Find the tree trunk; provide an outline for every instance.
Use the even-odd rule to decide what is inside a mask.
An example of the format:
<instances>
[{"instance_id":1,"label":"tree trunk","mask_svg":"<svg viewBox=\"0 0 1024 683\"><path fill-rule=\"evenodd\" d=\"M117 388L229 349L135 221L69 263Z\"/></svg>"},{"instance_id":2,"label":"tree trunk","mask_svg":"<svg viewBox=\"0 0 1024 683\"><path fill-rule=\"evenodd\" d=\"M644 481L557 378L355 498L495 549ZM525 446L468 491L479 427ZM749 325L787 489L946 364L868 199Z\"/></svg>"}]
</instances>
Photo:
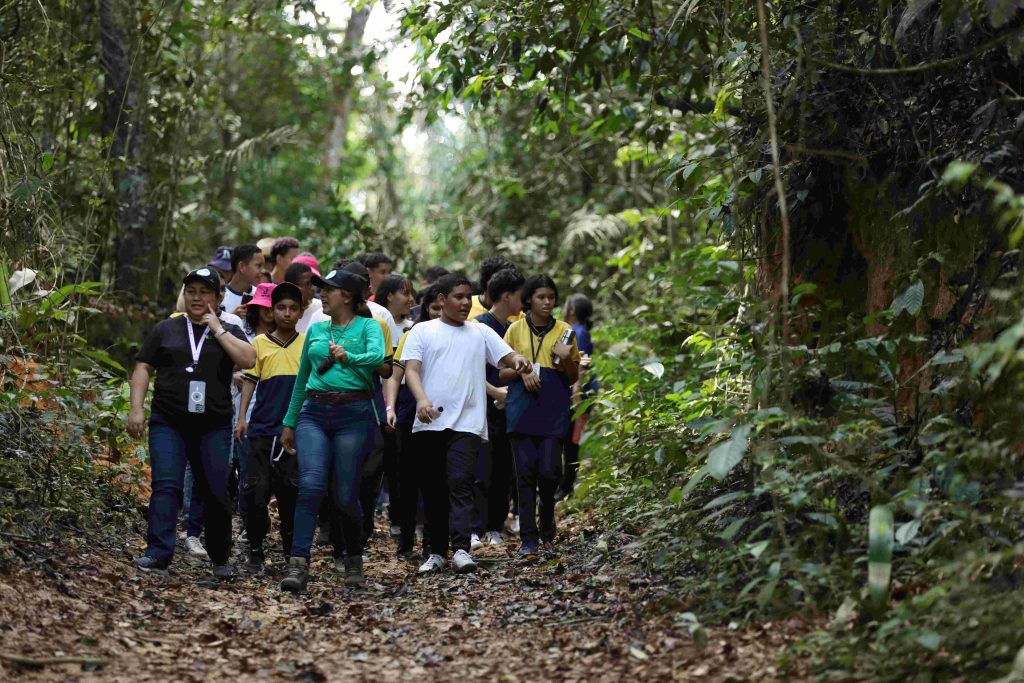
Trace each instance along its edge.
<instances>
[{"instance_id":1,"label":"tree trunk","mask_svg":"<svg viewBox=\"0 0 1024 683\"><path fill-rule=\"evenodd\" d=\"M331 178L340 166L343 154L349 118L352 105L352 90L355 80L347 69L336 84L331 106L332 128L325 153L324 164ZM347 59L361 43L370 13L370 7L364 7L353 11L347 25L341 48L342 58Z\"/></svg>"},{"instance_id":2,"label":"tree trunk","mask_svg":"<svg viewBox=\"0 0 1024 683\"><path fill-rule=\"evenodd\" d=\"M105 95L103 117L103 130L111 139L112 178L118 202L117 213L118 230L115 240L115 286L118 290L138 295L151 294L151 282L146 282L143 273L156 273L155 265L148 262L147 255L153 253L148 235L156 217L155 208L147 202L146 191L148 176L143 163L144 131L140 106L144 102L129 54L126 32L123 27L131 10L116 0L100 0L101 56Z\"/></svg>"}]
</instances>

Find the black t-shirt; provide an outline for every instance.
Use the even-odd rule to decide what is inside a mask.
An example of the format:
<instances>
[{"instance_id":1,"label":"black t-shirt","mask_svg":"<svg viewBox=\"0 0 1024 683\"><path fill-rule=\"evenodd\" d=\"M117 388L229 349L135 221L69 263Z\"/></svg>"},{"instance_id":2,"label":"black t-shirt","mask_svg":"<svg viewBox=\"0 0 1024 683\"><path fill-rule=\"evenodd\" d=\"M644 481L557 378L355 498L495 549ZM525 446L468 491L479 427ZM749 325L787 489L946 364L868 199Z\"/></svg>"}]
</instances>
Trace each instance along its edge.
<instances>
[{"instance_id":1,"label":"black t-shirt","mask_svg":"<svg viewBox=\"0 0 1024 683\"><path fill-rule=\"evenodd\" d=\"M186 371L193 363L190 341L186 325L192 325L197 345L206 327L192 324L185 315L159 322L148 335L135 359L148 364L157 369L151 411L175 422L186 421L209 428L220 427L231 423L233 407L230 389L234 363L212 334L207 335L200 352L198 365L192 373ZM189 386L192 381L206 381L206 404L204 414L188 413ZM221 322L226 332L243 341L247 341L245 334L237 325Z\"/></svg>"}]
</instances>

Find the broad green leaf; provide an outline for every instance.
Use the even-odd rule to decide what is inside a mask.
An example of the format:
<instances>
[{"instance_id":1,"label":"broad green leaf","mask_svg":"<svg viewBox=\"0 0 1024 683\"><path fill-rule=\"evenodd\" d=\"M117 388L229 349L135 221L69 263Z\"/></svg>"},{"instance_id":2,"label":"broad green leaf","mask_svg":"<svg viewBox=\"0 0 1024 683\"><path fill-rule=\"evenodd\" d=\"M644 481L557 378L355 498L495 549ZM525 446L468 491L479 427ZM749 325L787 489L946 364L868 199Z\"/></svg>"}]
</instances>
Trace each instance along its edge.
<instances>
[{"instance_id":1,"label":"broad green leaf","mask_svg":"<svg viewBox=\"0 0 1024 683\"><path fill-rule=\"evenodd\" d=\"M899 544L904 545L908 544L913 539L917 536L920 528L920 522L916 519L903 524L895 531L895 539Z\"/></svg>"},{"instance_id":2,"label":"broad green leaf","mask_svg":"<svg viewBox=\"0 0 1024 683\"><path fill-rule=\"evenodd\" d=\"M894 544L893 513L889 505L877 505L871 509L869 520L869 542L868 587L873 608L878 615L884 610L888 595L891 576L893 548Z\"/></svg>"},{"instance_id":3,"label":"broad green leaf","mask_svg":"<svg viewBox=\"0 0 1024 683\"><path fill-rule=\"evenodd\" d=\"M718 480L724 479L728 474L742 459L748 448L748 438L753 426L749 424L745 424L735 427L730 438L714 447L708 455L708 472Z\"/></svg>"},{"instance_id":4,"label":"broad green leaf","mask_svg":"<svg viewBox=\"0 0 1024 683\"><path fill-rule=\"evenodd\" d=\"M924 299L924 286L922 280L918 280L893 299L890 309L893 315L897 317L905 311L915 316L919 313L922 307Z\"/></svg>"},{"instance_id":5,"label":"broad green leaf","mask_svg":"<svg viewBox=\"0 0 1024 683\"><path fill-rule=\"evenodd\" d=\"M643 369L658 379L661 379L665 372L665 367L660 361L652 361L647 363L643 367Z\"/></svg>"}]
</instances>

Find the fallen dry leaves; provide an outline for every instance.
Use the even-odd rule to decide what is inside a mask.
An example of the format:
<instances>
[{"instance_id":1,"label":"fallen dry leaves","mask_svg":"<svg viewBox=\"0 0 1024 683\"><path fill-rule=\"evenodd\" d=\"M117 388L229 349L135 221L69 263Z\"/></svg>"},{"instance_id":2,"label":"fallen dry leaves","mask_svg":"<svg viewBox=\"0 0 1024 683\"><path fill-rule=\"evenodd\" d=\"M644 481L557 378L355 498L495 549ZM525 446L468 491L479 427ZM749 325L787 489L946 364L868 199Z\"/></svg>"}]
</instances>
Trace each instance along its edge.
<instances>
[{"instance_id":1,"label":"fallen dry leaves","mask_svg":"<svg viewBox=\"0 0 1024 683\"><path fill-rule=\"evenodd\" d=\"M586 544L563 549L561 555L528 567L511 558L513 550L484 552L479 574L416 577L415 568L394 558L392 541L380 533L371 546L366 589L346 589L323 548L315 548L312 578L307 595L283 595L277 588L282 558L277 550L266 575L219 586L208 580L208 564L180 552L169 578L137 573L129 564L142 542L134 538L106 548L83 544L33 549L33 561L0 578L0 673L7 680L84 681L247 680L302 681L371 680L607 681L636 680L771 680L780 677L775 657L808 626L795 622L762 625L747 630L709 629L708 645L701 648L673 626L672 615L663 610L667 588L613 559L597 560Z\"/></svg>"}]
</instances>

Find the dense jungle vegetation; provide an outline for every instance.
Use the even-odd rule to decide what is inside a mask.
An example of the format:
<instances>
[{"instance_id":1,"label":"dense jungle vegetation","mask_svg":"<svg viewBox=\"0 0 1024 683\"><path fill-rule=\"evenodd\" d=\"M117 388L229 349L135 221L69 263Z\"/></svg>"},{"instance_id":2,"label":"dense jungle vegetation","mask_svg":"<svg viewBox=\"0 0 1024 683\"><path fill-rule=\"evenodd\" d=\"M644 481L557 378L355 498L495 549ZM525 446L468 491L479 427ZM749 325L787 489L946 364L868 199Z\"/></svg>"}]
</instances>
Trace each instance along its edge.
<instances>
[{"instance_id":1,"label":"dense jungle vegetation","mask_svg":"<svg viewBox=\"0 0 1024 683\"><path fill-rule=\"evenodd\" d=\"M385 251L414 276L434 262L474 271L482 257L498 252L595 300L600 392L585 440L582 491L570 504L606 529L594 546L670 581L677 599L664 602L681 632L701 642L710 626L805 618L813 625L781 661L809 660L815 676L883 680L975 680L1024 675L1024 623L1023 324L1020 240L1024 233L1024 4L1015 0L944 0L799 2L432 0L358 2L332 20L321 2L256 0L14 0L0 4L0 293L4 361L0 514L4 526L48 532L124 524L133 507L118 492L95 489L114 477L133 482L146 451L124 434L126 367L144 329L169 309L183 269L206 259L216 246L288 234L312 246L322 262L366 250ZM374 21L396 27L381 38L367 35ZM2 562L18 558L0 535ZM56 424L63 440L37 437ZM20 287L25 268L37 272L36 281Z\"/></svg>"}]
</instances>

